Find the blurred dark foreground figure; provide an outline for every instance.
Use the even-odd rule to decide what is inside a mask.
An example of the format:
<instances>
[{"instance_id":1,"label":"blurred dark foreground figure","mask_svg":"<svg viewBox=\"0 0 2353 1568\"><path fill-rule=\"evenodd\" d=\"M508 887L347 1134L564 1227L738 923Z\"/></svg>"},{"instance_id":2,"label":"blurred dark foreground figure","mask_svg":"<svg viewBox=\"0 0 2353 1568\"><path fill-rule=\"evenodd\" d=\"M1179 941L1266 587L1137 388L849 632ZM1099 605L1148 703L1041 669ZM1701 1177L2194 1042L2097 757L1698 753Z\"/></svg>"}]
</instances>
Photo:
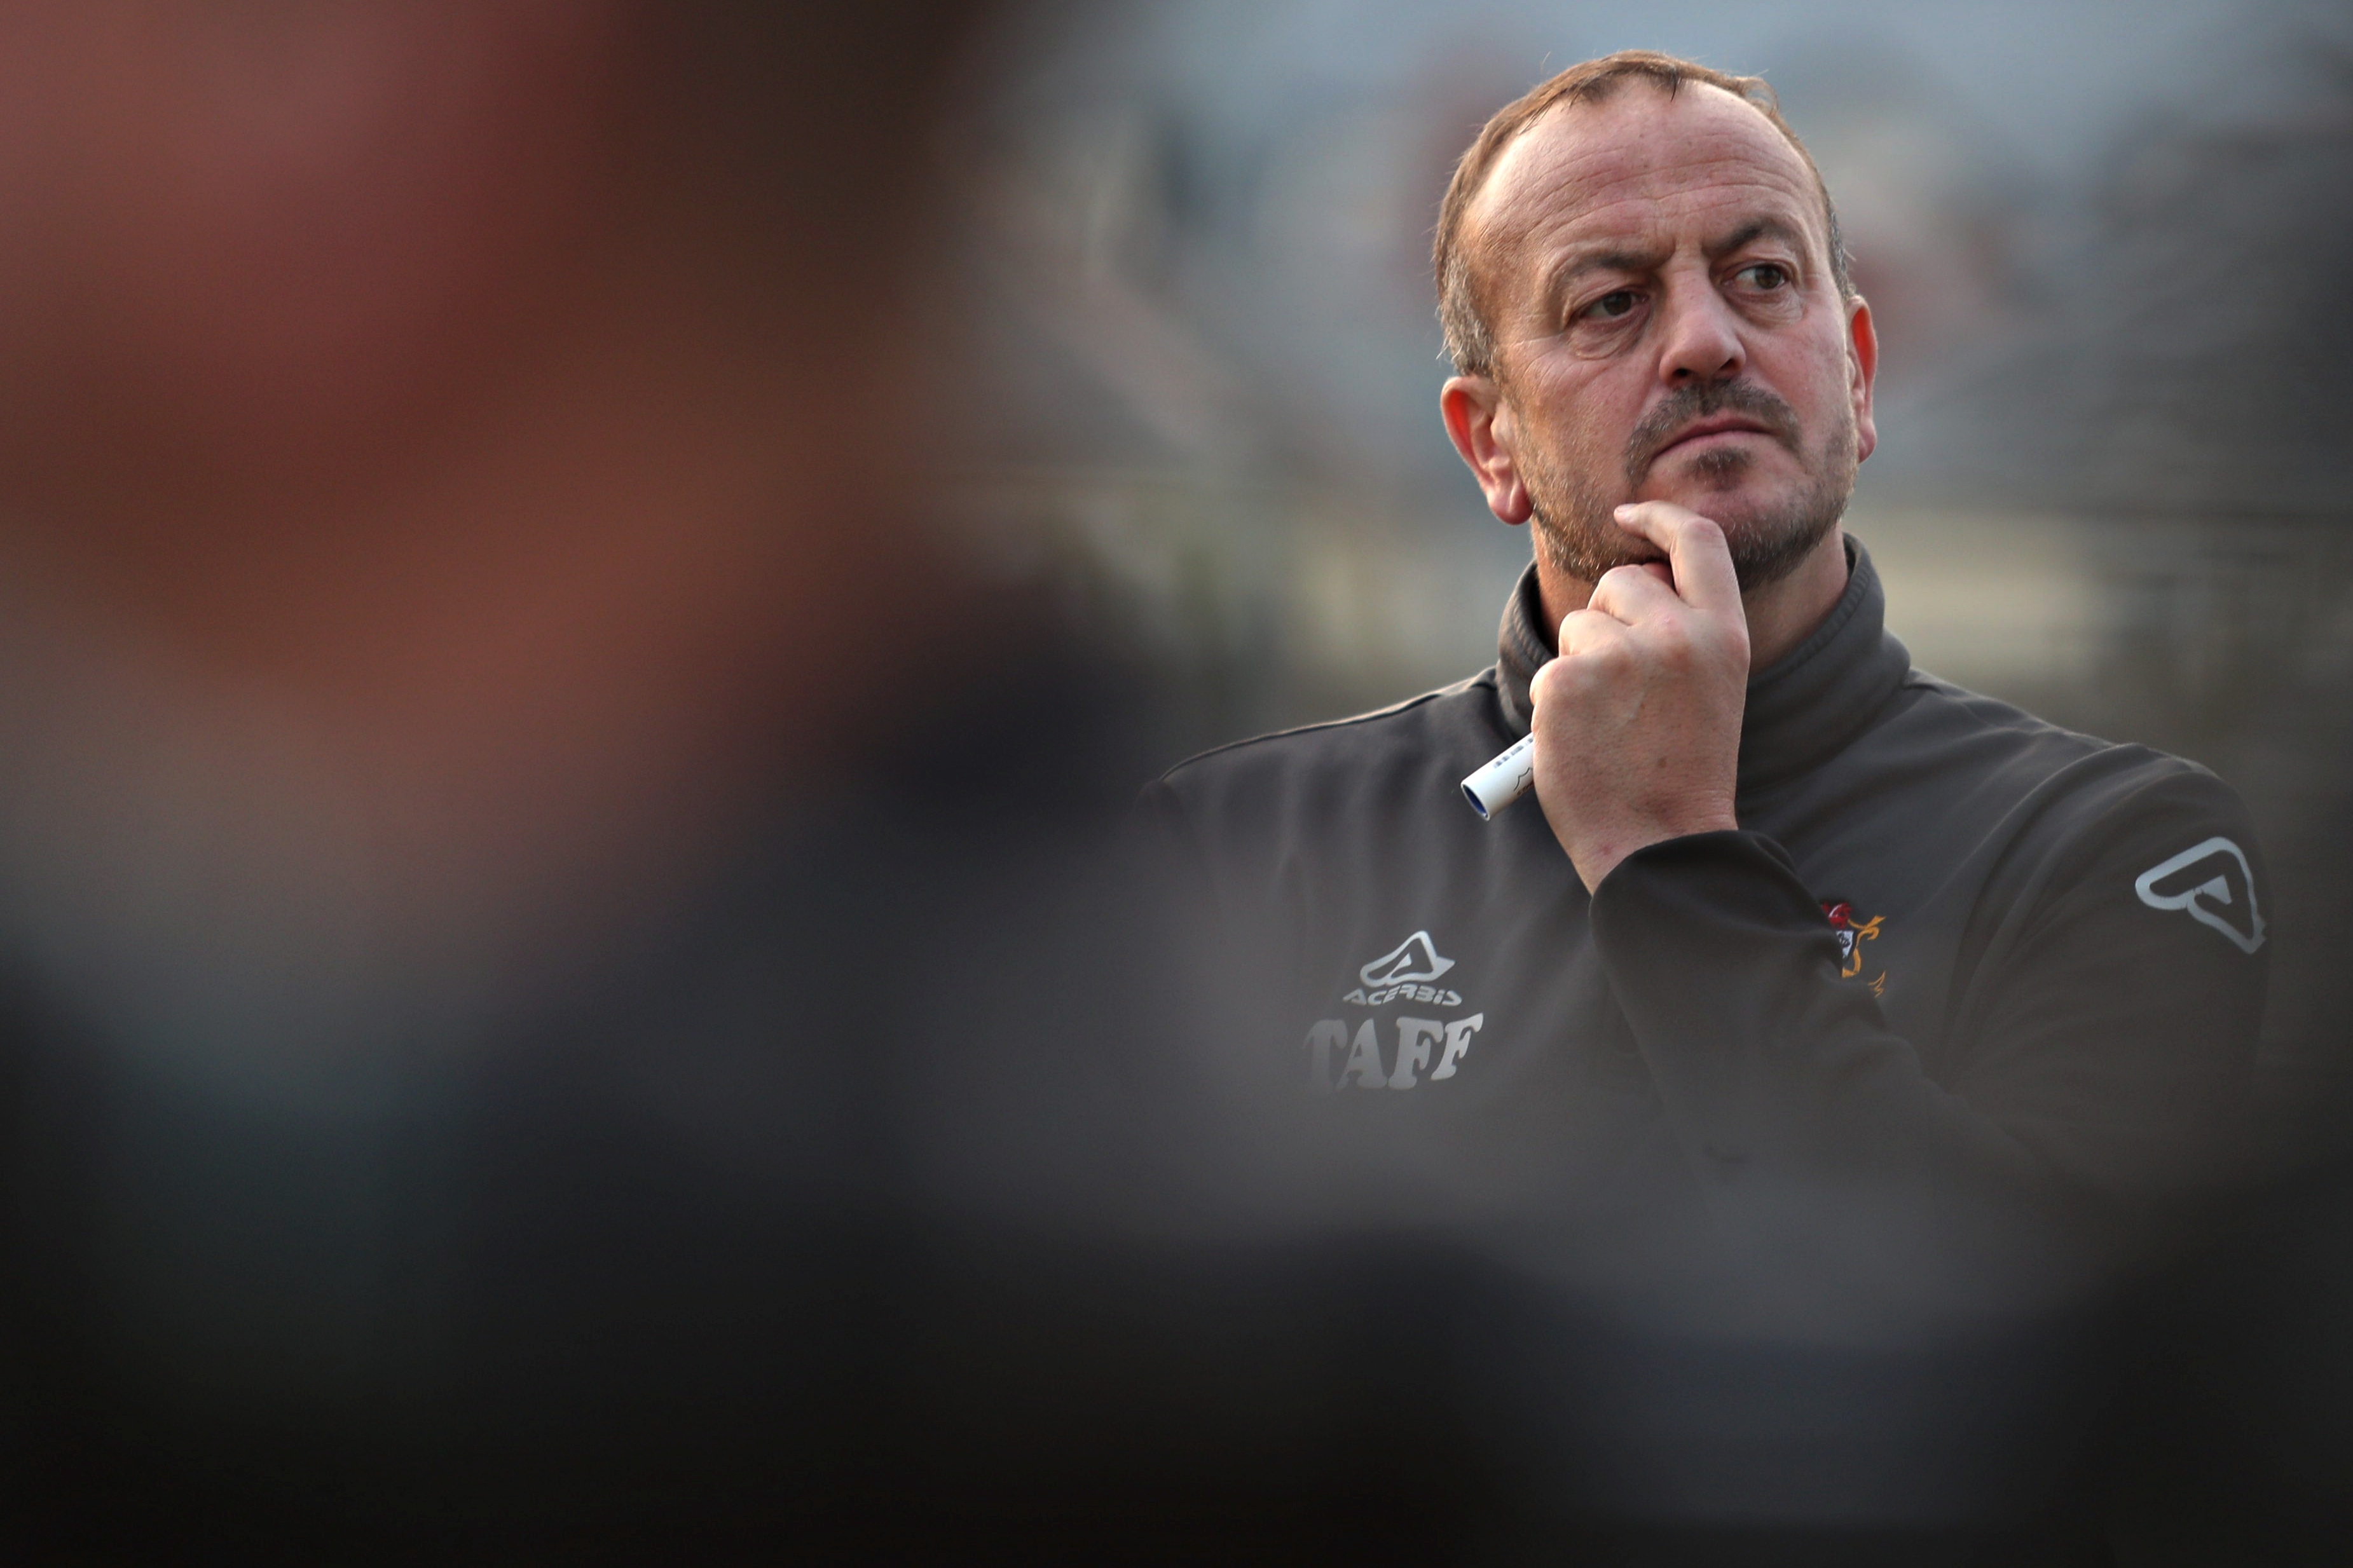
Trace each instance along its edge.
<instances>
[{"instance_id":1,"label":"blurred dark foreground figure","mask_svg":"<svg viewBox=\"0 0 2353 1568\"><path fill-rule=\"evenodd\" d=\"M920 517L923 463L952 439L923 271L942 225L926 171L981 5L921 0L842 5L363 0L324 5L99 0L0 8L0 947L5 1008L5 1496L0 1546L13 1561L239 1554L288 1559L908 1555L1016 1542L1151 1549L1265 1537L1318 1511L1292 1456L1330 1448L1329 1369L1298 1362L1295 1295L1233 1206L1180 1173L1218 1165L1163 993L1187 986L1122 883L1113 830L1143 779L1131 701L1103 658L1022 592L989 588Z\"/></svg>"},{"instance_id":2,"label":"blurred dark foreground figure","mask_svg":"<svg viewBox=\"0 0 2353 1568\"><path fill-rule=\"evenodd\" d=\"M1173 769L1149 795L1168 838L1198 865L1212 921L1267 978L1258 1037L1292 1063L1329 1220L1448 1234L1490 1274L1457 1301L1451 1377L1532 1544L1569 1539L1678 1562L2105 1562L2104 1426L2134 1359L2118 1300L2178 1251L2229 1181L2263 1000L2268 887L2238 797L2194 763L2065 731L1910 668L1867 553L1840 524L1859 464L1873 452L1877 334L1849 273L1829 192L1763 83L1642 51L1574 66L1497 113L1461 159L1437 224L1439 308L1456 372L1440 395L1445 426L1498 519L1532 528L1535 557L1504 610L1497 664L1464 682L1368 715L1229 746ZM1457 781L1532 738L1533 797L1481 820Z\"/></svg>"}]
</instances>

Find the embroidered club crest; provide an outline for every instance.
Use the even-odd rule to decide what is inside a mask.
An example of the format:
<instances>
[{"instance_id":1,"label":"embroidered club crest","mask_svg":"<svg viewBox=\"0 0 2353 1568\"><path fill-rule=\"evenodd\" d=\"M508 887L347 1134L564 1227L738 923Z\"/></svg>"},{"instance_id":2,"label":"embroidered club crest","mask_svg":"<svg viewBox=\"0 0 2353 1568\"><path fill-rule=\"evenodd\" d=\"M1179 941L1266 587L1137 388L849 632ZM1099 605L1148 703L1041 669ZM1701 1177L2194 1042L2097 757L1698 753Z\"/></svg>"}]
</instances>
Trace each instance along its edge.
<instances>
[{"instance_id":1,"label":"embroidered club crest","mask_svg":"<svg viewBox=\"0 0 2353 1568\"><path fill-rule=\"evenodd\" d=\"M1864 943L1874 941L1880 936L1885 916L1874 916L1864 921L1857 919L1849 902L1823 903L1824 914L1838 940L1841 956L1841 977L1852 979L1861 977L1864 965ZM1868 984L1874 995L1883 995L1887 974L1883 970Z\"/></svg>"}]
</instances>

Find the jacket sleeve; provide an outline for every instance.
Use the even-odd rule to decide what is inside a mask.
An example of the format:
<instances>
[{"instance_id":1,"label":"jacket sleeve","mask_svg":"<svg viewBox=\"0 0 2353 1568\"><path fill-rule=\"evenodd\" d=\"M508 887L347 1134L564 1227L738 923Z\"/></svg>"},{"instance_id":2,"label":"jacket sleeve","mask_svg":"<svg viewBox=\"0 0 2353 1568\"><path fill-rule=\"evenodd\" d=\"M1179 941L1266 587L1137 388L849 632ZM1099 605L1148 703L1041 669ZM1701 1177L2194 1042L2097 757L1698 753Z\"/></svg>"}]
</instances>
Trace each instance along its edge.
<instances>
[{"instance_id":1,"label":"jacket sleeve","mask_svg":"<svg viewBox=\"0 0 2353 1568\"><path fill-rule=\"evenodd\" d=\"M2185 770L2137 791L2041 854L2025 908L1991 911L1968 940L1973 963L1934 1076L1913 1044L1891 1029L1869 984L1841 976L1841 952L1818 904L1779 845L1753 832L1721 832L1663 841L1627 858L1597 889L1591 921L1611 986L1652 1073L1674 1134L1735 1243L1883 1275L1910 1271L1915 1289L1984 1280L1989 1261L2030 1272L2054 1260L2087 1260L2086 1234L2128 1242L2218 1171L2243 1102L2259 1025L2267 955L2257 919L2253 839L2234 796L2211 776ZM2168 876L2147 875L2195 849Z\"/></svg>"}]
</instances>

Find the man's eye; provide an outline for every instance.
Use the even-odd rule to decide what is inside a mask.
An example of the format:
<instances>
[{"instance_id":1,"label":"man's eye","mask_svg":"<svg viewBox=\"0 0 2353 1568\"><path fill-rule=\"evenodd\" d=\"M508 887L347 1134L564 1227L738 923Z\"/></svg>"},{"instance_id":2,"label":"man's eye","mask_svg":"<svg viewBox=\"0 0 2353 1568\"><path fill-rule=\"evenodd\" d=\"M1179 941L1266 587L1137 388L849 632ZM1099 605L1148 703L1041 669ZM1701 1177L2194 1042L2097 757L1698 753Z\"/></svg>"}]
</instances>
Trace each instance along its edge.
<instances>
[{"instance_id":1,"label":"man's eye","mask_svg":"<svg viewBox=\"0 0 2353 1568\"><path fill-rule=\"evenodd\" d=\"M1587 316L1602 319L1620 318L1631 312L1638 301L1638 297L1631 289L1619 289L1601 296L1588 306L1583 313Z\"/></svg>"},{"instance_id":2,"label":"man's eye","mask_svg":"<svg viewBox=\"0 0 2353 1568\"><path fill-rule=\"evenodd\" d=\"M1788 286L1792 280L1788 269L1779 264L1770 263L1757 263L1742 268L1738 276L1747 280L1753 287L1765 290L1775 290Z\"/></svg>"}]
</instances>

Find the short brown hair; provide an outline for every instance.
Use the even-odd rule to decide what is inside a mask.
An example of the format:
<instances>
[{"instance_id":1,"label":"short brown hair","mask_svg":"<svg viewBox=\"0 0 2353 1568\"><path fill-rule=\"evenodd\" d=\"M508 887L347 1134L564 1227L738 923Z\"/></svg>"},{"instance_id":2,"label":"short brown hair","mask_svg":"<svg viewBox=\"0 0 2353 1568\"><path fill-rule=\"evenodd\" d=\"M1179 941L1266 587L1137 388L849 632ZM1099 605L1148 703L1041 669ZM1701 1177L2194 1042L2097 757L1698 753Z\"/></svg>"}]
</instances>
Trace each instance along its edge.
<instances>
[{"instance_id":1,"label":"short brown hair","mask_svg":"<svg viewBox=\"0 0 2353 1568\"><path fill-rule=\"evenodd\" d=\"M1433 249L1433 268L1447 352L1459 374L1493 374L1496 350L1473 260L1461 242L1465 215L1505 147L1557 105L1605 101L1628 79L1642 79L1674 96L1685 81L1696 81L1725 90L1756 107L1789 142L1812 175L1824 209L1832 276L1842 298L1852 299L1855 292L1834 206L1812 157L1780 112L1775 94L1761 78L1733 75L1657 51L1625 50L1572 66L1536 87L1491 117L1458 163L1441 205Z\"/></svg>"}]
</instances>

